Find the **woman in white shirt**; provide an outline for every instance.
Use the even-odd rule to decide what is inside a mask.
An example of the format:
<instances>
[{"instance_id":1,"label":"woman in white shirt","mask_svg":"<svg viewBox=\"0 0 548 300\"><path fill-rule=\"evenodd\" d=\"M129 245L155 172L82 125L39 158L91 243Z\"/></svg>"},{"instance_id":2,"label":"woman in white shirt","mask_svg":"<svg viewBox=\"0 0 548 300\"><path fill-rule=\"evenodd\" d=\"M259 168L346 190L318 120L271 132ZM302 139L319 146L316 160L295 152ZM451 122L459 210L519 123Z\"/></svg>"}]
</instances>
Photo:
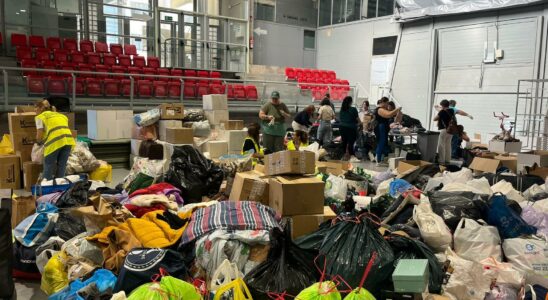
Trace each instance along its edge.
<instances>
[{"instance_id":1,"label":"woman in white shirt","mask_svg":"<svg viewBox=\"0 0 548 300\"><path fill-rule=\"evenodd\" d=\"M320 146L326 145L330 143L332 138L332 122L335 118L335 114L331 106L331 102L328 98L324 98L320 104L320 108L318 112L318 119L320 124L318 130L317 135L317 139Z\"/></svg>"}]
</instances>

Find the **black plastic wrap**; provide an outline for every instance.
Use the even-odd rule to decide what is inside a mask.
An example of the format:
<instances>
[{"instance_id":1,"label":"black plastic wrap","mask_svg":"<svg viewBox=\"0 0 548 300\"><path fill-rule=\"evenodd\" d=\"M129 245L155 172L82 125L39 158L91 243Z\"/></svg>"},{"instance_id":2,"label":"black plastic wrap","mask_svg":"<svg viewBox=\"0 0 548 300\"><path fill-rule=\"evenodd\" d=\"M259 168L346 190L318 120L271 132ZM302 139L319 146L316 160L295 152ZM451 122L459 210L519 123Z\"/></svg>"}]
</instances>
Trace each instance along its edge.
<instances>
[{"instance_id":1,"label":"black plastic wrap","mask_svg":"<svg viewBox=\"0 0 548 300\"><path fill-rule=\"evenodd\" d=\"M317 252L302 249L293 243L291 239L291 233L287 224L283 233L278 229L274 229L271 233L271 248L269 252L267 260L260 264L248 273L244 279L252 295L253 299L258 300L265 300L269 299L268 292L281 293L286 292L290 295L296 295L319 279L319 272L315 269L314 262Z\"/></svg>"},{"instance_id":2,"label":"black plastic wrap","mask_svg":"<svg viewBox=\"0 0 548 300\"><path fill-rule=\"evenodd\" d=\"M437 214L442 217L447 226L454 232L462 218L467 218L477 220L482 218L482 213L479 207L475 204L473 199L481 200L481 196L475 194L471 192L451 192L435 191L428 194L433 211Z\"/></svg>"},{"instance_id":3,"label":"black plastic wrap","mask_svg":"<svg viewBox=\"0 0 548 300\"><path fill-rule=\"evenodd\" d=\"M216 165L210 160L206 159L199 151L192 146L188 145L184 145L175 147L169 169L165 177L165 181L180 189L182 196L186 203L194 203L202 201L202 196L213 196L218 193L224 177L224 173L220 167Z\"/></svg>"},{"instance_id":4,"label":"black plastic wrap","mask_svg":"<svg viewBox=\"0 0 548 300\"><path fill-rule=\"evenodd\" d=\"M75 217L68 211L65 210L60 212L54 228L55 234L65 241L67 241L71 239L77 235L86 231L85 225L81 218Z\"/></svg>"},{"instance_id":5,"label":"black plastic wrap","mask_svg":"<svg viewBox=\"0 0 548 300\"><path fill-rule=\"evenodd\" d=\"M84 206L88 205L88 193L91 186L91 181L78 181L72 186L62 194L55 204L59 208L68 208Z\"/></svg>"},{"instance_id":6,"label":"black plastic wrap","mask_svg":"<svg viewBox=\"0 0 548 300\"><path fill-rule=\"evenodd\" d=\"M545 184L545 180L538 176L532 175L510 175L487 173L485 173L474 177L478 178L482 178L480 177L486 178L491 186L495 184L500 181L504 180L512 184L513 188L520 192L524 192L525 191L535 184L541 185Z\"/></svg>"}]
</instances>

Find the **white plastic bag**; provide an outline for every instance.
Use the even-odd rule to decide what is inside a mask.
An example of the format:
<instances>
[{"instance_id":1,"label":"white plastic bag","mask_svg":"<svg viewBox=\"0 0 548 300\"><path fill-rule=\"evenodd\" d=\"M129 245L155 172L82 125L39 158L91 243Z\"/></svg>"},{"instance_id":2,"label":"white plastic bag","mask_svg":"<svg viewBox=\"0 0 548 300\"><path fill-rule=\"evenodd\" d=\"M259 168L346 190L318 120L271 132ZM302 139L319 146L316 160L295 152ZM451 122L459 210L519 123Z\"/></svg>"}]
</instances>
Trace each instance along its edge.
<instances>
[{"instance_id":1,"label":"white plastic bag","mask_svg":"<svg viewBox=\"0 0 548 300\"><path fill-rule=\"evenodd\" d=\"M454 234L454 248L456 253L463 258L466 259L478 262L489 257L494 257L497 261L502 261L501 240L498 231L496 227L483 224L483 225L471 219L463 218L459 223Z\"/></svg>"},{"instance_id":2,"label":"white plastic bag","mask_svg":"<svg viewBox=\"0 0 548 300\"><path fill-rule=\"evenodd\" d=\"M238 278L242 278L243 276L235 263L231 263L227 258L219 266L215 271L212 276L210 282L209 291L216 291L220 287L224 285L229 283Z\"/></svg>"},{"instance_id":3,"label":"white plastic bag","mask_svg":"<svg viewBox=\"0 0 548 300\"><path fill-rule=\"evenodd\" d=\"M417 223L422 237L426 244L432 248L437 252L444 252L448 247L451 248L452 239L451 232L440 216L434 213L427 198L421 198L421 203L414 208L413 213L413 220Z\"/></svg>"},{"instance_id":4,"label":"white plastic bag","mask_svg":"<svg viewBox=\"0 0 548 300\"><path fill-rule=\"evenodd\" d=\"M35 143L33 146L31 153L31 158L32 162L38 163L42 164L44 159L44 146Z\"/></svg>"},{"instance_id":5,"label":"white plastic bag","mask_svg":"<svg viewBox=\"0 0 548 300\"><path fill-rule=\"evenodd\" d=\"M526 191L523 192L523 197L528 200L537 194L545 192L545 185L539 186L541 185L535 184L531 185Z\"/></svg>"},{"instance_id":6,"label":"white plastic bag","mask_svg":"<svg viewBox=\"0 0 548 300\"><path fill-rule=\"evenodd\" d=\"M324 191L324 196L327 198L332 198L337 199L342 201L346 199L347 190L347 186L344 178L332 175L330 175L327 179L325 184Z\"/></svg>"},{"instance_id":7,"label":"white plastic bag","mask_svg":"<svg viewBox=\"0 0 548 300\"><path fill-rule=\"evenodd\" d=\"M464 184L473 179L473 175L471 170L466 168L462 168L460 171L456 172L451 172L445 171L443 174L443 184L456 183L464 183Z\"/></svg>"},{"instance_id":8,"label":"white plastic bag","mask_svg":"<svg viewBox=\"0 0 548 300\"><path fill-rule=\"evenodd\" d=\"M454 300L484 300L485 294L490 291L491 279L489 276L485 276L483 273L482 265L472 261L464 259L460 257L450 249L447 249L446 254L451 266L454 271L449 279L447 284L444 289L444 295Z\"/></svg>"},{"instance_id":9,"label":"white plastic bag","mask_svg":"<svg viewBox=\"0 0 548 300\"><path fill-rule=\"evenodd\" d=\"M521 196L519 192L513 188L512 184L504 180L501 180L491 187L493 193L499 193L499 192L503 194L509 199L513 200L519 203L525 201L525 199Z\"/></svg>"},{"instance_id":10,"label":"white plastic bag","mask_svg":"<svg viewBox=\"0 0 548 300\"><path fill-rule=\"evenodd\" d=\"M503 284L510 285L515 288L520 288L524 280L524 272L513 268L512 264L508 263L504 263L499 261L492 257L480 261L483 267L483 273L487 276L492 279L496 279L497 284Z\"/></svg>"},{"instance_id":11,"label":"white plastic bag","mask_svg":"<svg viewBox=\"0 0 548 300\"><path fill-rule=\"evenodd\" d=\"M320 155L319 148L319 144L316 142L313 143L302 149L299 150L305 151L309 151L315 153L315 157L316 161L318 160Z\"/></svg>"},{"instance_id":12,"label":"white plastic bag","mask_svg":"<svg viewBox=\"0 0 548 300\"><path fill-rule=\"evenodd\" d=\"M523 207L521 215L522 219L528 224L537 228L537 234L542 236L548 237L548 213L536 210L534 204Z\"/></svg>"},{"instance_id":13,"label":"white plastic bag","mask_svg":"<svg viewBox=\"0 0 548 300\"><path fill-rule=\"evenodd\" d=\"M142 127L151 125L157 123L160 118L160 110L157 108L155 108L150 110L143 113L134 115L134 122L138 125Z\"/></svg>"},{"instance_id":14,"label":"white plastic bag","mask_svg":"<svg viewBox=\"0 0 548 300\"><path fill-rule=\"evenodd\" d=\"M548 243L544 238L537 236L532 236L528 238L516 238L503 240L503 250L508 262L512 264L516 268L529 273L535 273L542 276L548 276Z\"/></svg>"}]
</instances>

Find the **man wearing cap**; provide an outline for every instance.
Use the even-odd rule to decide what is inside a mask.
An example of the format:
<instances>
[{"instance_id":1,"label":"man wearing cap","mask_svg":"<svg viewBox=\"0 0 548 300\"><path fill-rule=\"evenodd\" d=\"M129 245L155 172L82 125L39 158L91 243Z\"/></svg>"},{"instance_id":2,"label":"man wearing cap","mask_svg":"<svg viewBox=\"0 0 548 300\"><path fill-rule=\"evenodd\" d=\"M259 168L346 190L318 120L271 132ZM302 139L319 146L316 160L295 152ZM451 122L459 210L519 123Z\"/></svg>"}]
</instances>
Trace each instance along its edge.
<instances>
[{"instance_id":1,"label":"man wearing cap","mask_svg":"<svg viewBox=\"0 0 548 300\"><path fill-rule=\"evenodd\" d=\"M261 121L263 132L263 144L267 151L274 152L282 151L284 148L284 137L286 132L285 123L286 118L290 117L289 111L286 105L281 101L279 92L273 91L271 95L271 100L263 105L259 113L259 117Z\"/></svg>"}]
</instances>

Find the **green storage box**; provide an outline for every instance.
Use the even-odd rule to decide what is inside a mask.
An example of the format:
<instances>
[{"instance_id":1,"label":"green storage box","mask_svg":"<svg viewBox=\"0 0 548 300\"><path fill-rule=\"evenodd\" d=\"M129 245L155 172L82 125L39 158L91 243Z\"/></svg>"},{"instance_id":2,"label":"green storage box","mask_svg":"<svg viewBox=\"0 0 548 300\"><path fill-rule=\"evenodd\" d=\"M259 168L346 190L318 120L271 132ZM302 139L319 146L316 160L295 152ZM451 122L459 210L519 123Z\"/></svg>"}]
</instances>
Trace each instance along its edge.
<instances>
[{"instance_id":1,"label":"green storage box","mask_svg":"<svg viewBox=\"0 0 548 300\"><path fill-rule=\"evenodd\" d=\"M400 259L392 275L394 286L394 292L417 293L421 293L425 291L427 287L429 279L428 268L428 259Z\"/></svg>"}]
</instances>

